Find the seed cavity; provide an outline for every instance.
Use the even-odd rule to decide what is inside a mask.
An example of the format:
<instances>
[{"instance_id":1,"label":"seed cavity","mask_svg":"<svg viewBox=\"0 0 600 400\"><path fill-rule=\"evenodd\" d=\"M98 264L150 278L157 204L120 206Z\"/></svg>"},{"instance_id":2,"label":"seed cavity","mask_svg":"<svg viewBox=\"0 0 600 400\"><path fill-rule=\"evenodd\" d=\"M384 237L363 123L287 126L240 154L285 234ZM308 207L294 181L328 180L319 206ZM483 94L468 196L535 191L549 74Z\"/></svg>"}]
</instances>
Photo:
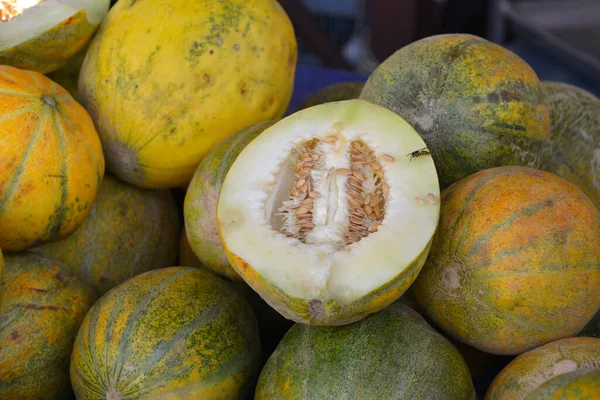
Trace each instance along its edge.
<instances>
[{"instance_id":1,"label":"seed cavity","mask_svg":"<svg viewBox=\"0 0 600 400\"><path fill-rule=\"evenodd\" d=\"M289 169L292 180L286 190L290 196L282 199L275 215L280 216L282 221L279 231L288 237L296 239L304 243L321 243L328 240L336 246L342 247L358 242L363 238L377 231L383 223L390 190L389 184L385 180L385 170L383 161L392 162L394 158L386 154L378 155L361 140L348 141L340 134L312 139L298 146L293 152L291 158L294 164Z\"/></svg>"}]
</instances>

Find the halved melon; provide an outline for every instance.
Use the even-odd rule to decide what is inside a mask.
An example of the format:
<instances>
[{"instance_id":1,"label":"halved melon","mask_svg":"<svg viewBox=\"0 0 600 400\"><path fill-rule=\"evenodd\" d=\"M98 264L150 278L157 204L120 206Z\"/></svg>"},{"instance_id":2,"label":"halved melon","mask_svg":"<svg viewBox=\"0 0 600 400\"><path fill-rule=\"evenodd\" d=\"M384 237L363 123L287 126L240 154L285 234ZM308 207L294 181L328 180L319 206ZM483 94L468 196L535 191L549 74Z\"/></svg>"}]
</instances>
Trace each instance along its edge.
<instances>
[{"instance_id":1,"label":"halved melon","mask_svg":"<svg viewBox=\"0 0 600 400\"><path fill-rule=\"evenodd\" d=\"M435 166L421 138L411 126L396 114L382 107L359 99L320 105L295 113L268 128L242 151L230 169L222 185L217 208L219 232L229 260L238 274L274 308L286 317L298 322L316 325L340 325L356 321L387 306L399 298L415 279L427 256L439 216L439 184Z\"/></svg>"},{"instance_id":2,"label":"halved melon","mask_svg":"<svg viewBox=\"0 0 600 400\"><path fill-rule=\"evenodd\" d=\"M110 0L0 0L0 63L45 74L56 70L62 66L85 46L92 37L110 8Z\"/></svg>"}]
</instances>

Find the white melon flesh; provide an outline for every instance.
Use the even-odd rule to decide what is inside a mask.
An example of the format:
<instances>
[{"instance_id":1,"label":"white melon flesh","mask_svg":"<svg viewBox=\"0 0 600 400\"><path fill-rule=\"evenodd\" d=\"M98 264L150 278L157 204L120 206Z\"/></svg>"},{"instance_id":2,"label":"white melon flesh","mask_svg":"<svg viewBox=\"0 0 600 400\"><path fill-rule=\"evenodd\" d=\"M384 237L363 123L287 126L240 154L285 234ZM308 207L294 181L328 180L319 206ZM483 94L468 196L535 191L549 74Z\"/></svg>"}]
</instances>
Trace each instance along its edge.
<instances>
[{"instance_id":1,"label":"white melon flesh","mask_svg":"<svg viewBox=\"0 0 600 400\"><path fill-rule=\"evenodd\" d=\"M267 283L293 297L309 300L334 301L342 305L351 304L396 278L426 251L437 226L440 208L438 179L433 161L418 133L398 115L382 107L360 100L352 100L316 106L296 113L280 121L262 133L242 151L230 169L222 186L218 203L218 222L223 242L230 252L250 264ZM389 188L386 196L384 216L376 230L356 242L348 244L343 237L349 226L349 197L347 193L348 175L334 173L338 170L349 172L351 144L359 140L372 151L383 171L383 180ZM295 183L295 168L298 162L298 147L315 138L320 139L315 148L323 154L321 162L311 173L314 191L321 195L313 201L312 228L303 241L282 232L284 222L278 210L290 196L288 191ZM369 193L369 182L365 181L365 193Z\"/></svg>"},{"instance_id":2,"label":"white melon flesh","mask_svg":"<svg viewBox=\"0 0 600 400\"><path fill-rule=\"evenodd\" d=\"M93 25L99 24L106 14L110 6L110 0L44 0L37 4L24 10L21 14L11 19L10 21L0 22L0 51L10 49L39 35L59 24L63 21L85 9L88 22ZM32 2L25 1L24 6Z\"/></svg>"}]
</instances>

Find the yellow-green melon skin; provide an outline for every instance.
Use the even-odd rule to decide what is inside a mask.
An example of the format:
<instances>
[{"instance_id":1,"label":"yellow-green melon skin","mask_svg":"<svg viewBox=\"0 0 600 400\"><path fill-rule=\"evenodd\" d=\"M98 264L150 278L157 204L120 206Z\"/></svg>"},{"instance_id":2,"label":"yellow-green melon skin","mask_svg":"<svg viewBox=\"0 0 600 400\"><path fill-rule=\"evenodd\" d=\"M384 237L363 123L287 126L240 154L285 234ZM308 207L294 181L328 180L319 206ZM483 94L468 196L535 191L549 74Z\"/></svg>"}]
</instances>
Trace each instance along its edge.
<instances>
[{"instance_id":1,"label":"yellow-green melon skin","mask_svg":"<svg viewBox=\"0 0 600 400\"><path fill-rule=\"evenodd\" d=\"M241 129L263 121L280 118L285 113L292 94L297 54L297 46L292 23L277 0L231 0L211 1L181 0L174 2L159 0L126 0L117 2L111 9L91 43L79 76L79 98L95 120L102 142L108 169L122 179L139 186L153 188L167 188L184 187L189 183L200 161L218 143Z\"/></svg>"},{"instance_id":2,"label":"yellow-green melon skin","mask_svg":"<svg viewBox=\"0 0 600 400\"><path fill-rule=\"evenodd\" d=\"M189 267L171 267L143 273L127 281L105 294L88 312L77 335L72 355L70 371L73 388L78 400L95 399L201 399L205 400L242 399L259 370L260 344L256 318L249 304L230 284L211 272Z\"/></svg>"},{"instance_id":3,"label":"yellow-green melon skin","mask_svg":"<svg viewBox=\"0 0 600 400\"><path fill-rule=\"evenodd\" d=\"M277 121L265 121L240 131L220 143L201 161L188 187L184 203L184 214L185 226L190 247L200 262L202 264L218 274L232 280L243 281L230 264L220 239L217 223L217 205L220 189L227 173L241 151L255 138Z\"/></svg>"},{"instance_id":4,"label":"yellow-green melon skin","mask_svg":"<svg viewBox=\"0 0 600 400\"><path fill-rule=\"evenodd\" d=\"M596 400L600 399L600 369L591 369L587 370L578 370L558 376L546 382L524 399L526 400L566 400L570 399L577 400Z\"/></svg>"},{"instance_id":5,"label":"yellow-green melon skin","mask_svg":"<svg viewBox=\"0 0 600 400\"><path fill-rule=\"evenodd\" d=\"M479 37L463 34L435 35L415 42L399 50L382 63L370 76L361 93L360 98L386 107L400 115L416 129L427 145L435 162L442 189L461 179L481 170L505 165L522 165L536 167L539 148L549 133L549 114L538 77L528 64L516 55L504 48Z\"/></svg>"},{"instance_id":6,"label":"yellow-green melon skin","mask_svg":"<svg viewBox=\"0 0 600 400\"><path fill-rule=\"evenodd\" d=\"M13 47L0 51L0 64L10 65L20 69L31 70L44 74L55 71L64 66L68 61L85 47L99 27L100 23L89 23L86 11L82 10L44 32ZM106 3L106 12L109 7L109 0L98 0L96 1Z\"/></svg>"},{"instance_id":7,"label":"yellow-green melon skin","mask_svg":"<svg viewBox=\"0 0 600 400\"><path fill-rule=\"evenodd\" d=\"M60 259L72 268L82 280L94 288L99 294L103 294L112 288L132 277L148 270L173 266L177 260L181 220L177 207L170 191L162 190L141 189L122 181L112 175L106 175L88 217L74 233L59 241L47 243L31 250Z\"/></svg>"},{"instance_id":8,"label":"yellow-green melon skin","mask_svg":"<svg viewBox=\"0 0 600 400\"><path fill-rule=\"evenodd\" d=\"M389 307L358 322L340 327L313 327L303 324L297 324L290 329L267 362L261 373L255 394L254 400L271 400L298 399L307 400L338 399L442 399L447 400L476 398L469 370L459 352L442 336L427 324L424 319L406 305L395 303Z\"/></svg>"},{"instance_id":9,"label":"yellow-green melon skin","mask_svg":"<svg viewBox=\"0 0 600 400\"><path fill-rule=\"evenodd\" d=\"M510 363L495 377L486 394L485 400L521 400L525 398L545 383L557 376L577 370L600 368L600 338L575 337L557 340L521 354Z\"/></svg>"},{"instance_id":10,"label":"yellow-green melon skin","mask_svg":"<svg viewBox=\"0 0 600 400\"><path fill-rule=\"evenodd\" d=\"M551 123L550 136L544 143L540 151L540 168L558 175L580 187L595 205L600 208L600 100L590 93L580 88L568 84L557 82L541 82L547 104L550 111Z\"/></svg>"},{"instance_id":11,"label":"yellow-green melon skin","mask_svg":"<svg viewBox=\"0 0 600 400\"><path fill-rule=\"evenodd\" d=\"M64 263L32 252L23 252L17 255L5 256L6 267L2 292L0 292L0 400L49 399L54 400L70 398L71 390L68 368L75 336L86 313L96 300L96 296L93 290L78 279Z\"/></svg>"}]
</instances>

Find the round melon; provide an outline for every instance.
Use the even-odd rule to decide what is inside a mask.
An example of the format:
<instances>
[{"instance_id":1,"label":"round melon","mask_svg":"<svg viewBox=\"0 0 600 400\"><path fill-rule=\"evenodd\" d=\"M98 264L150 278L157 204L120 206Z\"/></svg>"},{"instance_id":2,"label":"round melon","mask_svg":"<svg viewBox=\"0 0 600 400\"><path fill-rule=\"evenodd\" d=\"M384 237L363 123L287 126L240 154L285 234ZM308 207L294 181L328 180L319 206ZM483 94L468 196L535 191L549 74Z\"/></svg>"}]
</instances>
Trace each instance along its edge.
<instances>
[{"instance_id":1,"label":"round melon","mask_svg":"<svg viewBox=\"0 0 600 400\"><path fill-rule=\"evenodd\" d=\"M542 385L525 398L525 400L564 400L568 399L585 400L598 400L600 397L600 369L590 369L586 370L576 370L553 378Z\"/></svg>"},{"instance_id":2,"label":"round melon","mask_svg":"<svg viewBox=\"0 0 600 400\"><path fill-rule=\"evenodd\" d=\"M0 295L0 399L7 400L37 399L41 400L66 399L70 397L71 391L68 368L75 336L86 313L96 300L93 290L78 279L64 263L29 251L16 255L8 255L5 259L5 273L3 285L3 291Z\"/></svg>"},{"instance_id":3,"label":"round melon","mask_svg":"<svg viewBox=\"0 0 600 400\"><path fill-rule=\"evenodd\" d=\"M224 251L218 231L216 217L218 196L223 182L229 169L243 148L267 128L273 125L276 121L265 121L240 131L218 144L200 163L188 187L184 204L184 212L185 226L189 243L194 253L201 263L218 274L233 280L242 280L231 266Z\"/></svg>"},{"instance_id":4,"label":"round melon","mask_svg":"<svg viewBox=\"0 0 600 400\"><path fill-rule=\"evenodd\" d=\"M81 100L96 122L107 160L107 168L122 179L142 187L171 188L187 185L202 158L220 141L238 131L253 124L283 116L291 97L297 56L297 46L292 23L277 0L233 0L211 1L184 0L167 3L161 0L126 0L115 3L92 41L80 72L79 91Z\"/></svg>"},{"instance_id":5,"label":"round melon","mask_svg":"<svg viewBox=\"0 0 600 400\"><path fill-rule=\"evenodd\" d=\"M472 399L476 398L469 370L458 351L442 336L427 324L415 311L399 302L356 323L340 327L313 327L298 323L290 329L266 363L260 375L254 400L289 399L317 400L326 399Z\"/></svg>"},{"instance_id":6,"label":"round melon","mask_svg":"<svg viewBox=\"0 0 600 400\"><path fill-rule=\"evenodd\" d=\"M81 400L103 398L114 400L135 398L156 399L242 399L259 370L260 344L256 318L249 304L231 285L211 272L189 267L171 267L143 273L123 283L103 296L88 312L77 335L71 361L71 380L76 397Z\"/></svg>"},{"instance_id":7,"label":"round melon","mask_svg":"<svg viewBox=\"0 0 600 400\"><path fill-rule=\"evenodd\" d=\"M364 86L364 82L341 82L339 83L331 84L315 92L306 99L299 108L300 110L324 103L354 99L358 98Z\"/></svg>"},{"instance_id":8,"label":"round melon","mask_svg":"<svg viewBox=\"0 0 600 400\"><path fill-rule=\"evenodd\" d=\"M558 175L579 186L596 206L600 208L600 100L588 92L572 85L556 82L542 82L542 86L550 112L551 122L550 136L544 143L540 152L540 168Z\"/></svg>"},{"instance_id":9,"label":"round melon","mask_svg":"<svg viewBox=\"0 0 600 400\"><path fill-rule=\"evenodd\" d=\"M284 316L297 322L319 325L339 325L352 322L381 309L398 299L416 278L427 256L439 216L439 185L435 167L430 156L414 157L410 155L426 146L417 132L400 117L387 109L361 100L328 103L306 109L289 116L267 129L243 149L229 170L222 185L217 206L217 221L222 242L232 267L257 293Z\"/></svg>"},{"instance_id":10,"label":"round melon","mask_svg":"<svg viewBox=\"0 0 600 400\"><path fill-rule=\"evenodd\" d=\"M600 212L575 185L553 174L528 167L507 166L488 169L467 177L443 191L440 222L429 257L413 287L419 303L426 314L451 336L482 351L494 354L515 355L553 340L576 335L600 308Z\"/></svg>"},{"instance_id":11,"label":"round melon","mask_svg":"<svg viewBox=\"0 0 600 400\"><path fill-rule=\"evenodd\" d=\"M0 232L0 247L6 253L20 251L42 242L57 240L66 236L75 230L89 214L104 174L104 159L100 141L89 114L61 87L39 73L0 65L0 130L3 134L0 144Z\"/></svg>"},{"instance_id":12,"label":"round melon","mask_svg":"<svg viewBox=\"0 0 600 400\"><path fill-rule=\"evenodd\" d=\"M177 260L181 222L178 209L170 191L142 189L121 181L111 175L106 174L89 216L75 232L63 239L36 247L30 250L57 258L69 265L77 274L81 280L93 287L99 294L103 294L112 288L132 277L146 271L175 265Z\"/></svg>"},{"instance_id":13,"label":"round melon","mask_svg":"<svg viewBox=\"0 0 600 400\"><path fill-rule=\"evenodd\" d=\"M110 6L110 0L16 0L3 3L0 12L0 63L45 74L56 70L63 66L89 42L108 11Z\"/></svg>"},{"instance_id":14,"label":"round melon","mask_svg":"<svg viewBox=\"0 0 600 400\"><path fill-rule=\"evenodd\" d=\"M446 34L433 36L417 41L399 50L382 63L370 76L361 94L361 98L389 108L400 115L417 130L427 144L438 169L442 189L457 181L483 169L505 165L519 165L536 166L538 152L542 143L549 135L549 114L538 77L529 65L515 54L482 38L464 34Z\"/></svg>"},{"instance_id":15,"label":"round melon","mask_svg":"<svg viewBox=\"0 0 600 400\"><path fill-rule=\"evenodd\" d=\"M495 377L486 394L485 400L522 400L546 383L559 376L578 370L600 368L600 339L579 337L557 340L521 354L510 363Z\"/></svg>"}]
</instances>

